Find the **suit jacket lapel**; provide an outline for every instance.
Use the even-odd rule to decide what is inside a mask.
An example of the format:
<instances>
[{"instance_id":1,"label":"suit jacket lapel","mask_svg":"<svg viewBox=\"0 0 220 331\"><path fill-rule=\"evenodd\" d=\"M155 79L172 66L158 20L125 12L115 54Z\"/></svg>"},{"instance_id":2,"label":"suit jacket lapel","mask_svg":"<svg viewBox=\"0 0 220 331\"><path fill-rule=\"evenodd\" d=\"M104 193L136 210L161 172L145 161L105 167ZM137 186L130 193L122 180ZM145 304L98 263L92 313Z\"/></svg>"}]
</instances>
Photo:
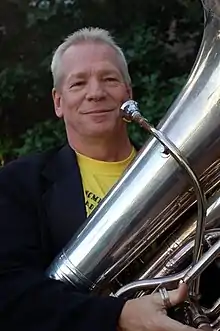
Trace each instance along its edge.
<instances>
[{"instance_id":1,"label":"suit jacket lapel","mask_svg":"<svg viewBox=\"0 0 220 331\"><path fill-rule=\"evenodd\" d=\"M83 190L80 172L77 162L75 152L71 149L69 145L65 145L55 156L51 158L49 162L44 169L42 174L47 181L46 191L43 195L43 201L46 219L48 223L48 227L54 249L53 253L57 254L67 243L83 223L86 219L86 214Z\"/></svg>"}]
</instances>

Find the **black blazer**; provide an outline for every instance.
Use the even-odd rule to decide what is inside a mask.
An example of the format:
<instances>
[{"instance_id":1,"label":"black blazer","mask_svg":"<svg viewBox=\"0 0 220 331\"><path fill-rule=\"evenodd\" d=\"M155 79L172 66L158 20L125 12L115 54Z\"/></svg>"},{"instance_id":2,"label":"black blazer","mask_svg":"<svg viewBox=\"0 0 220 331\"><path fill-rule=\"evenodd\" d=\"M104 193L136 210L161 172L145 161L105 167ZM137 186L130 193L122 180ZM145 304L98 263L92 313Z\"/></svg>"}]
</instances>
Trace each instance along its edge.
<instances>
[{"instance_id":1,"label":"black blazer","mask_svg":"<svg viewBox=\"0 0 220 331\"><path fill-rule=\"evenodd\" d=\"M55 257L70 239L75 232L83 223L86 217L82 184L75 154L67 144L60 149L18 159L4 167L0 171L0 330L45 331L116 331L117 322L124 304L124 300L111 297L96 297L92 295L77 292L74 287L55 280L49 279L45 276L45 271Z\"/></svg>"}]
</instances>

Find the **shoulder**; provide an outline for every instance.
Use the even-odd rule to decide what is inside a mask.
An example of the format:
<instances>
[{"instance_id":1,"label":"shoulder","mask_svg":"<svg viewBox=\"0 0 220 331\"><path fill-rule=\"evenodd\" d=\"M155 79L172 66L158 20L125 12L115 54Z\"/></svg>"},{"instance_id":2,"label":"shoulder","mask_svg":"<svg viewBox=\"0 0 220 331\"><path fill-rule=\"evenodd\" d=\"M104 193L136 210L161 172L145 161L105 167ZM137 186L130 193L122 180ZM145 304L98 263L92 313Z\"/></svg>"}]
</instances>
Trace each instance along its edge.
<instances>
[{"instance_id":1,"label":"shoulder","mask_svg":"<svg viewBox=\"0 0 220 331\"><path fill-rule=\"evenodd\" d=\"M46 165L58 152L60 148L55 148L48 151L43 152L39 153L33 153L26 156L22 156L15 160L10 162L4 166L0 168L0 185L3 185L5 183L18 183L24 180L27 182L30 180L31 181L39 176L42 170Z\"/></svg>"},{"instance_id":2,"label":"shoulder","mask_svg":"<svg viewBox=\"0 0 220 331\"><path fill-rule=\"evenodd\" d=\"M27 168L31 169L32 168L37 168L46 163L57 151L57 149L53 149L48 151L36 153L32 153L26 156L22 156L8 163L0 169L0 174L4 174L8 172L26 170Z\"/></svg>"},{"instance_id":3,"label":"shoulder","mask_svg":"<svg viewBox=\"0 0 220 331\"><path fill-rule=\"evenodd\" d=\"M56 148L40 153L33 153L29 155L19 158L7 164L0 169L0 199L12 199L18 201L23 203L26 205L34 203L39 199L46 186L47 188L47 183L42 175L43 170L47 165L49 163L54 163L53 159L54 160L59 152L60 148Z\"/></svg>"}]
</instances>

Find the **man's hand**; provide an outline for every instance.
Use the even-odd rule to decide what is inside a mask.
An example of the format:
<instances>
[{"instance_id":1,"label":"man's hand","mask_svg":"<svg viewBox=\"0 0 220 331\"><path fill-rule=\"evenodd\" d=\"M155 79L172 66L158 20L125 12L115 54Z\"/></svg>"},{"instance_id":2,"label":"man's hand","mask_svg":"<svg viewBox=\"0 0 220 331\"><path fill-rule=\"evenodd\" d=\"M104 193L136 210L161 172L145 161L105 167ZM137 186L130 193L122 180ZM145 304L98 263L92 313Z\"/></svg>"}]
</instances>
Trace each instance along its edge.
<instances>
[{"instance_id":1,"label":"man's hand","mask_svg":"<svg viewBox=\"0 0 220 331\"><path fill-rule=\"evenodd\" d=\"M159 293L154 293L154 294L141 297L136 299L128 300L125 305L122 311L119 321L119 330L122 331L195 331L196 329L180 323L168 317L164 305L163 301ZM171 305L175 306L185 300L187 295L187 288L186 284L180 284L179 288L168 292Z\"/></svg>"}]
</instances>

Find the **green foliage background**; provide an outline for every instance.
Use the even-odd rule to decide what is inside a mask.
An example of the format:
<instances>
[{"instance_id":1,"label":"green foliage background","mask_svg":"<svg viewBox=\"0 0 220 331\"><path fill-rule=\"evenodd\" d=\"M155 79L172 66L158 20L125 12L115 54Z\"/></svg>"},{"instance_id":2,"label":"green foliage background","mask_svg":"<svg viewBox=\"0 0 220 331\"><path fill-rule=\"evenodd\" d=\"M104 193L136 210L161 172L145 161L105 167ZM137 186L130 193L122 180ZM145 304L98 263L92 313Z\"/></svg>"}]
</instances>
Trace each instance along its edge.
<instances>
[{"instance_id":1,"label":"green foliage background","mask_svg":"<svg viewBox=\"0 0 220 331\"><path fill-rule=\"evenodd\" d=\"M139 103L143 114L155 125L157 124L177 95L184 84L194 62L201 40L203 29L203 13L201 4L199 0L156 0L66 0L37 1L21 0L1 0L0 7L0 131L0 163L4 163L20 155L24 155L31 152L45 150L65 141L65 135L63 123L57 120L54 115L51 95L52 81L50 71L50 64L52 52L65 37L77 29L86 26L97 26L109 29L125 52L133 82L134 97ZM144 133L134 125L130 125L129 128L132 139L140 145L146 138Z\"/></svg>"}]
</instances>

